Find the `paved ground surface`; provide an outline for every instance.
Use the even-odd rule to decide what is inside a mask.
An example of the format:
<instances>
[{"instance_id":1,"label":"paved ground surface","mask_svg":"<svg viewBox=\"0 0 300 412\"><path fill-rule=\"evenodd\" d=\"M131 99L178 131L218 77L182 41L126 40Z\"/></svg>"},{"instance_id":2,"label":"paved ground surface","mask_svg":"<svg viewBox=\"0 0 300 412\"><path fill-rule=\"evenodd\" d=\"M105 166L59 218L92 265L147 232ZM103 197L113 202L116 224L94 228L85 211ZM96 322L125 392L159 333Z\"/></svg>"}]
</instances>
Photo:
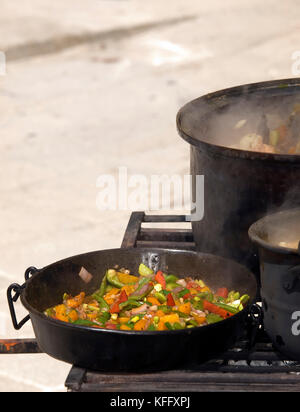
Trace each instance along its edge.
<instances>
[{"instance_id":1,"label":"paved ground surface","mask_svg":"<svg viewBox=\"0 0 300 412\"><path fill-rule=\"evenodd\" d=\"M300 7L297 0L278 1L274 0L243 2L236 0L187 1L93 0L24 0L21 7L8 0L2 0L0 20L0 50L7 54L6 76L0 76L0 121L1 131L0 148L2 167L0 175L0 224L2 235L0 239L0 337L30 337L34 335L29 323L19 333L11 327L5 295L7 286L13 282L23 283L23 270L32 265L40 267L64 257L88 251L119 246L129 217L130 211L99 211L96 206L98 176L104 174L116 175L120 166L127 166L129 174L186 174L189 170L189 147L177 135L175 121L177 111L184 103L205 93L238 84L271 79L292 77L292 53L300 49ZM71 366L42 355L0 355L0 391L64 391L64 381ZM21 307L17 305L19 318L25 313Z\"/></svg>"}]
</instances>

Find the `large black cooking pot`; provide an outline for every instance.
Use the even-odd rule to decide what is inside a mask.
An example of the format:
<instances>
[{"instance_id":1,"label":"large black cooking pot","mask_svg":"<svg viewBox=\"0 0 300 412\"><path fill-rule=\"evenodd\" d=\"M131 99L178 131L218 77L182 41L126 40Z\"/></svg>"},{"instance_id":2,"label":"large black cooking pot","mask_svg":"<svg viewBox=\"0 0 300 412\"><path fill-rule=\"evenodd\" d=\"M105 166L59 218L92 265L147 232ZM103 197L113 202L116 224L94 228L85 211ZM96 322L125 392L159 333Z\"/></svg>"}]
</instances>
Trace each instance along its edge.
<instances>
[{"instance_id":1,"label":"large black cooking pot","mask_svg":"<svg viewBox=\"0 0 300 412\"><path fill-rule=\"evenodd\" d=\"M252 225L249 230L249 235L254 244L258 245L260 261L261 283L261 294L263 306L263 318L264 328L279 351L286 355L291 359L300 360L300 247L300 208L293 209L269 215L259 220Z\"/></svg>"},{"instance_id":2,"label":"large black cooking pot","mask_svg":"<svg viewBox=\"0 0 300 412\"><path fill-rule=\"evenodd\" d=\"M64 293L75 294L84 291L89 294L95 291L99 286L107 268L117 265L130 269L132 273L137 273L139 264L142 262L156 270L161 269L184 277L189 275L201 279L214 289L225 286L231 290L237 290L244 294L249 294L253 303L257 290L257 283L254 275L245 268L234 262L211 255L187 251L156 249L114 249L89 253L69 258L36 271L26 271L26 283L21 286L14 284L8 288L8 298L14 326L19 329L26 319L18 323L15 317L14 304L19 294L24 307L28 310L39 347L45 352L55 358L83 367L99 370L124 371L137 370L159 370L168 369L190 361L197 362L208 358L232 345L241 335L245 329L245 321L250 305L238 314L221 322L202 327L176 331L149 332L106 330L69 324L46 317L42 312L47 308L60 303ZM79 275L82 266L93 275L87 284ZM27 276L30 272L34 273L31 277Z\"/></svg>"},{"instance_id":3,"label":"large black cooking pot","mask_svg":"<svg viewBox=\"0 0 300 412\"><path fill-rule=\"evenodd\" d=\"M258 275L259 269L256 248L249 240L248 231L251 224L271 211L300 205L300 155L285 155L239 150L230 147L247 133L264 133L262 121L264 114L275 115L281 116L288 115L295 100L300 102L300 79L287 79L246 85L230 88L206 95L191 102L182 107L177 116L177 126L179 133L191 146L191 176L204 175L204 218L199 222L192 212L192 218L197 220L192 222L194 238L198 250L231 258L245 265ZM193 185L193 203L202 196L202 190L197 192L194 178ZM242 128L236 128L237 123L242 120L248 120Z\"/></svg>"}]
</instances>

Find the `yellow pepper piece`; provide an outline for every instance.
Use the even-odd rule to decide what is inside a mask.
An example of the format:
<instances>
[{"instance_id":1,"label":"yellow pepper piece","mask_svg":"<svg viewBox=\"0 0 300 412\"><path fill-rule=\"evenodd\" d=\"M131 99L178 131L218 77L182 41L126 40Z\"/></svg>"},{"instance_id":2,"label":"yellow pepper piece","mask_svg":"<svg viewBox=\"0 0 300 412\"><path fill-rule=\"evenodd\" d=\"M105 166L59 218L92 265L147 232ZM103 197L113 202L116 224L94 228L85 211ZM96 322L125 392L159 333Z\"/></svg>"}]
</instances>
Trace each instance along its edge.
<instances>
[{"instance_id":1,"label":"yellow pepper piece","mask_svg":"<svg viewBox=\"0 0 300 412\"><path fill-rule=\"evenodd\" d=\"M206 318L205 316L200 316L193 314L194 319L196 320L199 325L203 324L204 322L205 324Z\"/></svg>"},{"instance_id":2,"label":"yellow pepper piece","mask_svg":"<svg viewBox=\"0 0 300 412\"><path fill-rule=\"evenodd\" d=\"M55 309L56 319L67 322L69 322L69 317L68 317L66 312L67 310L66 306L63 304L56 306Z\"/></svg>"},{"instance_id":3,"label":"yellow pepper piece","mask_svg":"<svg viewBox=\"0 0 300 412\"><path fill-rule=\"evenodd\" d=\"M144 330L146 325L147 320L145 319L140 319L139 321L135 323L134 328L134 330L139 331Z\"/></svg>"},{"instance_id":4,"label":"yellow pepper piece","mask_svg":"<svg viewBox=\"0 0 300 412\"><path fill-rule=\"evenodd\" d=\"M132 329L128 326L124 324L123 323L120 327L120 330L130 330Z\"/></svg>"},{"instance_id":5,"label":"yellow pepper piece","mask_svg":"<svg viewBox=\"0 0 300 412\"><path fill-rule=\"evenodd\" d=\"M106 303L110 305L115 302L115 295L118 295L120 293L120 289L116 288L114 288L109 291L109 292L105 294L104 299L106 302Z\"/></svg>"},{"instance_id":6,"label":"yellow pepper piece","mask_svg":"<svg viewBox=\"0 0 300 412\"><path fill-rule=\"evenodd\" d=\"M176 312L175 314L172 314L166 315L162 317L161 318L161 322L165 323L169 322L170 324L175 323L180 321L179 316Z\"/></svg>"},{"instance_id":7,"label":"yellow pepper piece","mask_svg":"<svg viewBox=\"0 0 300 412\"><path fill-rule=\"evenodd\" d=\"M126 285L124 286L120 289L125 291L127 296L128 296L133 293L136 287L135 285Z\"/></svg>"},{"instance_id":8,"label":"yellow pepper piece","mask_svg":"<svg viewBox=\"0 0 300 412\"><path fill-rule=\"evenodd\" d=\"M159 324L158 322L157 330L161 331L163 330L167 330L167 327L166 327L164 322L161 320L160 320Z\"/></svg>"},{"instance_id":9,"label":"yellow pepper piece","mask_svg":"<svg viewBox=\"0 0 300 412\"><path fill-rule=\"evenodd\" d=\"M126 323L131 319L128 317L119 317L119 322L120 324L125 323Z\"/></svg>"},{"instance_id":10,"label":"yellow pepper piece","mask_svg":"<svg viewBox=\"0 0 300 412\"><path fill-rule=\"evenodd\" d=\"M190 302L186 302L188 303L181 304L178 309L181 312L186 314L190 314L191 308L191 304Z\"/></svg>"},{"instance_id":11,"label":"yellow pepper piece","mask_svg":"<svg viewBox=\"0 0 300 412\"><path fill-rule=\"evenodd\" d=\"M73 322L77 320L78 320L78 312L77 314L76 310L71 310L73 311L70 311L68 315L69 319Z\"/></svg>"},{"instance_id":12,"label":"yellow pepper piece","mask_svg":"<svg viewBox=\"0 0 300 412\"><path fill-rule=\"evenodd\" d=\"M156 305L158 306L162 304L154 297L150 296L151 297L147 297L147 301L151 303L153 304L151 305Z\"/></svg>"},{"instance_id":13,"label":"yellow pepper piece","mask_svg":"<svg viewBox=\"0 0 300 412\"><path fill-rule=\"evenodd\" d=\"M126 285L126 284L135 283L138 281L138 277L128 274L123 273L121 272L117 272L117 275L120 282Z\"/></svg>"},{"instance_id":14,"label":"yellow pepper piece","mask_svg":"<svg viewBox=\"0 0 300 412\"><path fill-rule=\"evenodd\" d=\"M72 308L76 308L82 304L85 297L85 293L83 292L81 292L81 293L74 297L67 300L67 306L68 306Z\"/></svg>"}]
</instances>

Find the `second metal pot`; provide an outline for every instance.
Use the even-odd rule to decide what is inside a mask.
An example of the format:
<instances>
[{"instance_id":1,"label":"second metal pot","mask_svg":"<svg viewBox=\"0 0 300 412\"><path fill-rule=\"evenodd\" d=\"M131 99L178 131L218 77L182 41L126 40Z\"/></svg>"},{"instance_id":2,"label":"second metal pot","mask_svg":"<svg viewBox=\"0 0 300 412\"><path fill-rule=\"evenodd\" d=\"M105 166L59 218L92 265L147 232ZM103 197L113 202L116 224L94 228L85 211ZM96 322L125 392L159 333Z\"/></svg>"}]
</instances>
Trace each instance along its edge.
<instances>
[{"instance_id":1,"label":"second metal pot","mask_svg":"<svg viewBox=\"0 0 300 412\"><path fill-rule=\"evenodd\" d=\"M281 242L291 242L298 244L300 237L300 209L294 209L269 215L253 224L249 230L249 235L253 243L258 246L260 262L261 286L261 294L263 306L263 319L264 327L276 348L290 359L300 360L300 254L299 250L281 246Z\"/></svg>"}]
</instances>

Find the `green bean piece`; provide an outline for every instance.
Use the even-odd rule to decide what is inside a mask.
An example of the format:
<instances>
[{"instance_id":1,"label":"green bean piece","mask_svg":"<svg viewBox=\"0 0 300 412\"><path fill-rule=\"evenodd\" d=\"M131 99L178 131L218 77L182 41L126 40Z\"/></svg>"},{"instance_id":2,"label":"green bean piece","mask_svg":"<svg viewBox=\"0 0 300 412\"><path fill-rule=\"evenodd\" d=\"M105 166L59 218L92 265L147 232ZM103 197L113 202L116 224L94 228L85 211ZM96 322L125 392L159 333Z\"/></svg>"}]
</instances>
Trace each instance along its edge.
<instances>
[{"instance_id":1,"label":"green bean piece","mask_svg":"<svg viewBox=\"0 0 300 412\"><path fill-rule=\"evenodd\" d=\"M97 300L99 304L101 310L104 309L105 309L109 310L110 306L107 303L104 298L100 297Z\"/></svg>"},{"instance_id":2,"label":"green bean piece","mask_svg":"<svg viewBox=\"0 0 300 412\"><path fill-rule=\"evenodd\" d=\"M96 294L101 297L106 293L107 281L107 273L106 273L102 280L99 291L100 292Z\"/></svg>"},{"instance_id":3,"label":"green bean piece","mask_svg":"<svg viewBox=\"0 0 300 412\"><path fill-rule=\"evenodd\" d=\"M239 312L239 309L230 305L229 305L219 302L220 303L216 303L214 304L225 310L231 313L235 314Z\"/></svg>"},{"instance_id":4,"label":"green bean piece","mask_svg":"<svg viewBox=\"0 0 300 412\"><path fill-rule=\"evenodd\" d=\"M168 322L165 322L165 326L166 326L168 330L173 330L173 329L172 325Z\"/></svg>"},{"instance_id":5,"label":"green bean piece","mask_svg":"<svg viewBox=\"0 0 300 412\"><path fill-rule=\"evenodd\" d=\"M76 325L89 326L95 325L95 323L89 320L83 319L79 319L73 322L72 323Z\"/></svg>"},{"instance_id":6,"label":"green bean piece","mask_svg":"<svg viewBox=\"0 0 300 412\"><path fill-rule=\"evenodd\" d=\"M109 312L102 312L100 316L97 317L97 319L100 323L104 325L110 318L110 316L111 316Z\"/></svg>"}]
</instances>

